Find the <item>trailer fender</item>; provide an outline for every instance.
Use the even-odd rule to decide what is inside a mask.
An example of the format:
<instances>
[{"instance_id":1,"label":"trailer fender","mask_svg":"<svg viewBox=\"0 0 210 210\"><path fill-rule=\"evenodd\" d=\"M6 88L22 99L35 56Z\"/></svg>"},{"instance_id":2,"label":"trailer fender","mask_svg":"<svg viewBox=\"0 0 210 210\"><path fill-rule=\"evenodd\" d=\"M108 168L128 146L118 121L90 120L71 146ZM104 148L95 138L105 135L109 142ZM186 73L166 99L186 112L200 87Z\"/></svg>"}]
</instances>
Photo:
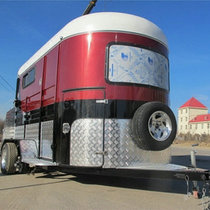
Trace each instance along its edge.
<instances>
[{"instance_id":1,"label":"trailer fender","mask_svg":"<svg viewBox=\"0 0 210 210\"><path fill-rule=\"evenodd\" d=\"M131 124L132 134L133 140L138 147L145 150L159 151L165 149L171 145L175 138L177 129L177 126L174 114L168 106L160 102L148 102L139 107L136 111L132 120Z\"/></svg>"}]
</instances>

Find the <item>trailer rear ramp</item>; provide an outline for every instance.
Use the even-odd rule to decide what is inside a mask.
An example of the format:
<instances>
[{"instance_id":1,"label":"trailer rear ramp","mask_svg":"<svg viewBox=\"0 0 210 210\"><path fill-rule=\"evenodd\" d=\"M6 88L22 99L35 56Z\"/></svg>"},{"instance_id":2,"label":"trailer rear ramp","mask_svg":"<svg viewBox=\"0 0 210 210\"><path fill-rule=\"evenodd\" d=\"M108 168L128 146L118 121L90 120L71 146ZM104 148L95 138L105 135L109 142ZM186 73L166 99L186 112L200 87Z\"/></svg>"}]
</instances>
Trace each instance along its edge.
<instances>
[{"instance_id":1,"label":"trailer rear ramp","mask_svg":"<svg viewBox=\"0 0 210 210\"><path fill-rule=\"evenodd\" d=\"M118 167L120 168L116 168L129 176L141 177L150 178L166 178L191 180L202 181L206 181L210 179L210 173L209 171L205 169L195 168L179 165L173 164L151 163L143 163L135 166L123 167Z\"/></svg>"},{"instance_id":2,"label":"trailer rear ramp","mask_svg":"<svg viewBox=\"0 0 210 210\"><path fill-rule=\"evenodd\" d=\"M144 163L137 166L122 167L110 168L87 167L66 167L62 165L57 167L58 170L67 173L74 175L81 174L97 175L108 176L125 177L132 178L136 178L159 179L170 179L185 180L186 182L191 181L198 181L209 182L210 178L210 171L205 169L195 168L188 167L179 165L171 164Z\"/></svg>"}]
</instances>

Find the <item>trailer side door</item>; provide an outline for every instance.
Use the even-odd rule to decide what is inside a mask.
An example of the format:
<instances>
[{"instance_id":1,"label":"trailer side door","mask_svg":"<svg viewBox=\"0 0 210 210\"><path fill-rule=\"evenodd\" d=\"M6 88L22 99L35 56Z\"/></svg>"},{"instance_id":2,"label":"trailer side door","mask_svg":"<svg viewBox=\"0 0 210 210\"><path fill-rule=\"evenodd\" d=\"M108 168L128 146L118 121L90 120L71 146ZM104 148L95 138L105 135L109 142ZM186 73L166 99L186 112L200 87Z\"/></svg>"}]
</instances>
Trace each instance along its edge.
<instances>
[{"instance_id":1,"label":"trailer side door","mask_svg":"<svg viewBox=\"0 0 210 210\"><path fill-rule=\"evenodd\" d=\"M105 92L104 88L97 87L95 88L87 88L75 89L64 91L63 97L64 101L63 110L62 129L63 135L66 140L63 140L60 144L60 148L63 148L63 154L68 156L68 162L71 166L94 167L102 167L104 160L104 120ZM65 128L69 126L69 133L66 133Z\"/></svg>"}]
</instances>

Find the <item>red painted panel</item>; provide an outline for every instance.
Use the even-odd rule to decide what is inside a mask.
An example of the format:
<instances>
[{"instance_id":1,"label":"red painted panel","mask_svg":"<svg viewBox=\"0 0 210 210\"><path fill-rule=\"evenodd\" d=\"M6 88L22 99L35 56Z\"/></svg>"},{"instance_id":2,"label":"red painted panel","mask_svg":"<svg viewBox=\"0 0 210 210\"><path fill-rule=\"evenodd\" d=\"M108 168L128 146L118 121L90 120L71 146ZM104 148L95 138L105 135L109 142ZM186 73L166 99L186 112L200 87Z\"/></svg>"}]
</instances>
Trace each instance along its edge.
<instances>
[{"instance_id":1,"label":"red painted panel","mask_svg":"<svg viewBox=\"0 0 210 210\"><path fill-rule=\"evenodd\" d=\"M42 77L43 69L44 59L42 59L36 63L35 68L35 81L28 86L24 88L23 89L22 83L23 77L25 74L22 75L20 79L21 85L20 84L21 89L20 94L22 103L21 104L21 109L25 112L40 108L41 104L41 91ZM34 66L29 70L30 71Z\"/></svg>"},{"instance_id":2,"label":"red painted panel","mask_svg":"<svg viewBox=\"0 0 210 210\"><path fill-rule=\"evenodd\" d=\"M55 85L52 86L47 88L43 90L42 95L42 106L45 106L55 103Z\"/></svg>"},{"instance_id":3,"label":"red painted panel","mask_svg":"<svg viewBox=\"0 0 210 210\"><path fill-rule=\"evenodd\" d=\"M63 99L64 101L75 100L80 100L81 98L85 100L86 99L104 99L104 92L101 90L77 90L79 91L68 92L64 93L64 97Z\"/></svg>"},{"instance_id":4,"label":"red painted panel","mask_svg":"<svg viewBox=\"0 0 210 210\"><path fill-rule=\"evenodd\" d=\"M43 87L42 98L42 105L45 106L52 104L55 102L56 92L56 80L57 74L58 56L58 52L59 46L57 46L45 56L45 61L43 78L43 82L42 87Z\"/></svg>"},{"instance_id":5,"label":"red painted panel","mask_svg":"<svg viewBox=\"0 0 210 210\"><path fill-rule=\"evenodd\" d=\"M101 32L97 33L93 33L80 35L68 38L52 50L36 64L36 81L29 86L21 90L22 107L23 111L29 111L35 109L40 108L42 98L42 106L46 106L51 104L65 100L63 97L63 90L92 87L106 87L106 99L148 101L161 101L168 104L168 92L157 88L142 86L123 85L109 84L106 81L106 48L109 43L126 43L152 49L163 54L167 57L168 53L166 47L156 41L150 39L139 35L121 33ZM90 91L82 91L65 93L65 97L67 97L71 100L96 99L102 99L102 91L94 90ZM44 74L43 73L43 68L45 69Z\"/></svg>"},{"instance_id":6,"label":"red painted panel","mask_svg":"<svg viewBox=\"0 0 210 210\"><path fill-rule=\"evenodd\" d=\"M108 99L116 99L148 101L160 101L168 103L168 93L160 89L147 87L135 87L131 85L127 86L123 86L111 84L109 84L105 81L106 67L106 50L107 46L110 42L121 43L128 43L132 45L136 45L154 49L156 51L163 54L167 57L168 55L168 51L164 46L157 42L148 38L137 35L129 34L117 33L101 32L99 33L86 34L75 36L63 41L60 46L59 63L57 102L62 101L62 91L68 89L80 88L87 87L106 87L106 95ZM81 97L80 99L85 99ZM84 97L87 99L87 96Z\"/></svg>"},{"instance_id":7,"label":"red painted panel","mask_svg":"<svg viewBox=\"0 0 210 210\"><path fill-rule=\"evenodd\" d=\"M164 103L168 103L168 94L166 91L155 88L148 87L144 87L126 86L110 85L106 85L106 98L109 99L126 100L145 101L160 101Z\"/></svg>"}]
</instances>

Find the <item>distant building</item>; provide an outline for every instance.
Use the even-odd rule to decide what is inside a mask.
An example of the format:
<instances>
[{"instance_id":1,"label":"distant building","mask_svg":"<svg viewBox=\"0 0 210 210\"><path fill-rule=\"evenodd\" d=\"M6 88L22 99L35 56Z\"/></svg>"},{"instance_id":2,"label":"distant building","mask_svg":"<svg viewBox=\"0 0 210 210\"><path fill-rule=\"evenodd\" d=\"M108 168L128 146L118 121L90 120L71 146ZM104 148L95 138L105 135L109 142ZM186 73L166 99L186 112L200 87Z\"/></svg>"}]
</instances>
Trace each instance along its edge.
<instances>
[{"instance_id":1,"label":"distant building","mask_svg":"<svg viewBox=\"0 0 210 210\"><path fill-rule=\"evenodd\" d=\"M210 135L210 114L208 114L208 108L196 99L193 97L185 103L179 108L178 113L178 134L184 134L189 133L193 135L194 134L201 134L199 135L206 134Z\"/></svg>"}]
</instances>

